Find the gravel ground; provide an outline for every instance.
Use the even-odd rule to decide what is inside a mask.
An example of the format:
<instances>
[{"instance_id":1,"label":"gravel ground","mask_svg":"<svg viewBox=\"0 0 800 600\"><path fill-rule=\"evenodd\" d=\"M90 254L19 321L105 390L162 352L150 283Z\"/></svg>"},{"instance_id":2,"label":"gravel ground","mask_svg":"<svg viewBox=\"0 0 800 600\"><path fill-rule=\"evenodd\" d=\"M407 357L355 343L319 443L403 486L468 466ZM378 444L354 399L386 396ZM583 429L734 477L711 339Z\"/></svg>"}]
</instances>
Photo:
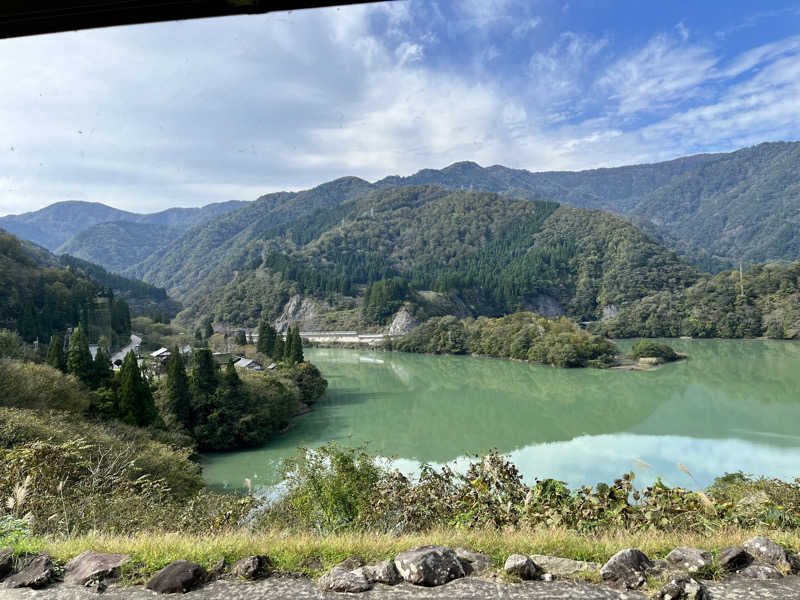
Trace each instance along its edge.
<instances>
[{"instance_id":1,"label":"gravel ground","mask_svg":"<svg viewBox=\"0 0 800 600\"><path fill-rule=\"evenodd\" d=\"M345 599L384 600L426 600L431 599L490 600L647 600L648 596L639 592L620 592L601 585L560 582L529 582L513 584L501 584L474 578L461 579L436 588L424 588L403 584L393 587L378 585L371 591L360 594L321 593L312 580L303 578L273 577L257 583L246 583L218 581L181 596L184 600L281 600L290 599L303 600L340 598ZM722 583L707 583L711 600L800 600L800 577L792 576L781 580L763 581L730 581ZM100 595L88 589L60 584L41 590L18 590L0 589L0 599L5 600L85 600L102 598L110 600L126 600L153 599L155 594L141 587L112 587Z\"/></svg>"}]
</instances>

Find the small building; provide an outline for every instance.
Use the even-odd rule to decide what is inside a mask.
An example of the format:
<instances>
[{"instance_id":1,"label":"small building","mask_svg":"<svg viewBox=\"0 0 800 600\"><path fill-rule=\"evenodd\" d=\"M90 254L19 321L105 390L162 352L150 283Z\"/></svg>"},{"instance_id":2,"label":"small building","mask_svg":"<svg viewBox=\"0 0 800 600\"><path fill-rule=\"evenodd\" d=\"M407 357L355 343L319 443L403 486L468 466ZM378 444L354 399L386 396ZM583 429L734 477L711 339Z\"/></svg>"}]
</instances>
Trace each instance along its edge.
<instances>
[{"instance_id":1,"label":"small building","mask_svg":"<svg viewBox=\"0 0 800 600\"><path fill-rule=\"evenodd\" d=\"M170 353L168 349L164 347L162 347L157 350L151 353L150 356L154 358L162 358L169 357Z\"/></svg>"},{"instance_id":2,"label":"small building","mask_svg":"<svg viewBox=\"0 0 800 600\"><path fill-rule=\"evenodd\" d=\"M191 345L186 345L180 348L180 353L183 355L191 354L192 353L192 349Z\"/></svg>"},{"instance_id":3,"label":"small building","mask_svg":"<svg viewBox=\"0 0 800 600\"><path fill-rule=\"evenodd\" d=\"M277 364L273 362L269 365L268 365L267 369L270 370L274 370L277 366Z\"/></svg>"},{"instance_id":4,"label":"small building","mask_svg":"<svg viewBox=\"0 0 800 600\"><path fill-rule=\"evenodd\" d=\"M235 368L244 369L252 371L263 371L264 369L262 365L251 359L242 358L234 364Z\"/></svg>"}]
</instances>

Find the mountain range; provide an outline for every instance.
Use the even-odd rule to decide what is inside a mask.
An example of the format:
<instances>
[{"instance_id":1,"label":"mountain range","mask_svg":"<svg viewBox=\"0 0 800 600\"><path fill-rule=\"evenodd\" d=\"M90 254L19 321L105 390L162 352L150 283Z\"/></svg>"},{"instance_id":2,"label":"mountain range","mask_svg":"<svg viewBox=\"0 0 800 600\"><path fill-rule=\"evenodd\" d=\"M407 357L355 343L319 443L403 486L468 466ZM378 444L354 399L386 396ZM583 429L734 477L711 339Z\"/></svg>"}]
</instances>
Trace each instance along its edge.
<instances>
[{"instance_id":1,"label":"mountain range","mask_svg":"<svg viewBox=\"0 0 800 600\"><path fill-rule=\"evenodd\" d=\"M18 237L32 241L52 251L57 249L76 235L99 223L122 222L148 224L171 228L183 231L207 220L235 210L248 203L241 201L231 201L215 203L198 208L172 208L152 214L139 214L121 210L97 202L65 201L52 204L42 209L18 215L9 215L0 217L0 228Z\"/></svg>"},{"instance_id":2,"label":"mountain range","mask_svg":"<svg viewBox=\"0 0 800 600\"><path fill-rule=\"evenodd\" d=\"M621 307L654 293L678 293L702 279L702 270L715 273L738 264L788 263L800 257L800 142L766 143L734 152L691 156L665 162L576 172L534 172L462 161L440 170L425 169L407 177L393 176L372 183L353 177L341 178L304 191L267 194L252 202L227 202L196 209L172 209L151 215L138 215L91 203L59 203L33 213L0 218L0 225L24 237L48 236L51 249L85 259L163 288L189 308L182 316L187 322L212 317L223 323L252 325L262 314L277 316L295 295L314 301L305 308L331 326L377 325L374 315L356 314L375 281L399 279L405 283L379 290L381 297L410 289L386 301L411 303L421 318L432 314L495 315L526 307L588 321L611 316ZM62 225L61 238L52 232Z\"/></svg>"}]
</instances>

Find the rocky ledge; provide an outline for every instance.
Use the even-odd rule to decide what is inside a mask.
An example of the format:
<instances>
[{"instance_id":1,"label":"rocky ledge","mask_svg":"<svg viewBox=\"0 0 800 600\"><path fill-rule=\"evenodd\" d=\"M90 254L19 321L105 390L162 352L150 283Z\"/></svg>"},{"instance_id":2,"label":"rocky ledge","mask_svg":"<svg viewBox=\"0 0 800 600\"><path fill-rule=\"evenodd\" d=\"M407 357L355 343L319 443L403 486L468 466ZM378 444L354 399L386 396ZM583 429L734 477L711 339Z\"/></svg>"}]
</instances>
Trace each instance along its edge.
<instances>
[{"instance_id":1,"label":"rocky ledge","mask_svg":"<svg viewBox=\"0 0 800 600\"><path fill-rule=\"evenodd\" d=\"M800 599L800 559L772 540L760 536L719 552L716 559L710 551L688 547L676 548L662 560L653 560L636 548L621 549L603 565L553 556L513 554L505 559L502 571L496 570L489 556L464 549L430 545L401 552L393 559L366 566L357 558L347 559L324 574L317 582L296 574L274 573L272 560L263 555L243 558L229 567L223 558L210 570L189 561L173 561L155 574L144 586L112 586L122 566L131 559L127 555L86 552L67 563L62 572L46 554L14 559L8 550L0 550L0 575L3 599L52 598L56 600L77 600L96 597L98 592L109 598L152 598L152 593L181 593L198 600L276 599L290 597L299 599L336 597L342 594L358 594L372 599L507 598L601 600L631 600L638 599L679 600ZM649 596L642 591L646 582L660 584ZM713 573L719 580L708 580Z\"/></svg>"}]
</instances>

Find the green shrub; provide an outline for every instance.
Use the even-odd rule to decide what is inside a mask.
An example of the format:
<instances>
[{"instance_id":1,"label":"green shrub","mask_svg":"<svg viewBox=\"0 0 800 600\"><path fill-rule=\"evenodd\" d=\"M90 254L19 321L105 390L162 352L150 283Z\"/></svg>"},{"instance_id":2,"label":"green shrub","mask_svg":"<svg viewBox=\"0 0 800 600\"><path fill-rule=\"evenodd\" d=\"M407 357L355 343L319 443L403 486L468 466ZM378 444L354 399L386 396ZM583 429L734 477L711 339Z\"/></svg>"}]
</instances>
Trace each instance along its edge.
<instances>
[{"instance_id":1,"label":"green shrub","mask_svg":"<svg viewBox=\"0 0 800 600\"><path fill-rule=\"evenodd\" d=\"M641 340L633 345L630 355L633 358L659 358L666 361L673 361L679 358L677 354L671 347L666 344L654 342L650 340Z\"/></svg>"},{"instance_id":2,"label":"green shrub","mask_svg":"<svg viewBox=\"0 0 800 600\"><path fill-rule=\"evenodd\" d=\"M4 382L0 388L0 406L27 408L66 410L76 412L82 412L89 408L90 401L87 392L74 376L67 375L48 365L0 359L0 381Z\"/></svg>"}]
</instances>

